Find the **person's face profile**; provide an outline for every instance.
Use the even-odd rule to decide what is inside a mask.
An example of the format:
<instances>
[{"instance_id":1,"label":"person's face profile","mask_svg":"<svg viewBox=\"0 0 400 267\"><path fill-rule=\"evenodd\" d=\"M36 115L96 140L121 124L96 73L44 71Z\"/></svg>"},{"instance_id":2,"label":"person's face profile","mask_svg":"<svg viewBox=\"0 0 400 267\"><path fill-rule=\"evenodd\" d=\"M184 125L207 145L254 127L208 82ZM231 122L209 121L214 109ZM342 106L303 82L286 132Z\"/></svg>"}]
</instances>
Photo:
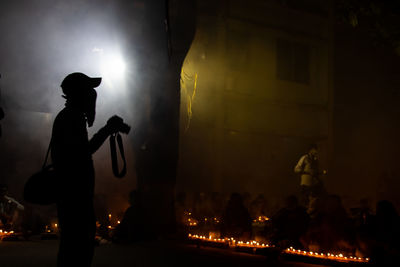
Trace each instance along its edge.
<instances>
[{"instance_id":1,"label":"person's face profile","mask_svg":"<svg viewBox=\"0 0 400 267\"><path fill-rule=\"evenodd\" d=\"M318 153L317 149L313 148L312 148L309 153L311 154L309 155L313 155L311 156L316 157Z\"/></svg>"}]
</instances>

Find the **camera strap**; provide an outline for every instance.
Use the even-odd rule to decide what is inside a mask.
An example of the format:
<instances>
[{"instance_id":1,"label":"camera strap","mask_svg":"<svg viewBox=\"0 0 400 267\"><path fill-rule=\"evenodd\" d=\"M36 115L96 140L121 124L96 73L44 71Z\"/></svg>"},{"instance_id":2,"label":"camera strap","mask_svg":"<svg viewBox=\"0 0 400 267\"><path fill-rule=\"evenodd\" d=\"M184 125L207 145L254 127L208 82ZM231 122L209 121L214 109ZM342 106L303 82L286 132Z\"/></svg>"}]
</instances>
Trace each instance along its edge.
<instances>
[{"instance_id":1,"label":"camera strap","mask_svg":"<svg viewBox=\"0 0 400 267\"><path fill-rule=\"evenodd\" d=\"M52 142L52 138L51 138L46 154L44 162L42 166L42 170L46 169L48 167L53 165L51 164L48 166L46 166L49 156L51 149Z\"/></svg>"},{"instance_id":2,"label":"camera strap","mask_svg":"<svg viewBox=\"0 0 400 267\"><path fill-rule=\"evenodd\" d=\"M125 176L127 171L126 168L126 162L123 145L122 138L120 134L119 133L115 133L111 135L109 139L110 143L110 149L111 153L112 169L113 173L117 178L121 178ZM114 139L117 139L118 147L120 154L120 156L123 162L123 166L121 171L119 171L118 162L117 150L116 145L116 140Z\"/></svg>"}]
</instances>

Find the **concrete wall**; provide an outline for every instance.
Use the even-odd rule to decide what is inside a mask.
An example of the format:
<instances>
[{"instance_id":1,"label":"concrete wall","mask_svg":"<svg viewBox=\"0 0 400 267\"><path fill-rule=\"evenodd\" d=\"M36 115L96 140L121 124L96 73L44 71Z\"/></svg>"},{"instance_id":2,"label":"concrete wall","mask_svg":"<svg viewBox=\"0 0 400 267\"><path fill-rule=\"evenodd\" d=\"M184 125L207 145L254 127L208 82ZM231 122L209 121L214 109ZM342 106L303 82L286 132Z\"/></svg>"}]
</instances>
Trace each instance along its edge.
<instances>
[{"instance_id":1,"label":"concrete wall","mask_svg":"<svg viewBox=\"0 0 400 267\"><path fill-rule=\"evenodd\" d=\"M276 197L282 197L298 190L298 178L293 173L293 168L301 154L305 152L307 145L315 141L321 146L321 158L323 165L327 167L331 148L332 114L332 37L331 20L329 16L322 16L284 6L275 1L226 1L214 6L206 1L200 1L197 30L195 39L183 65L181 77L181 104L180 143L177 186L177 191L204 192L238 192L263 193ZM279 39L305 46L309 52L309 82L303 83L277 79L277 45Z\"/></svg>"}]
</instances>

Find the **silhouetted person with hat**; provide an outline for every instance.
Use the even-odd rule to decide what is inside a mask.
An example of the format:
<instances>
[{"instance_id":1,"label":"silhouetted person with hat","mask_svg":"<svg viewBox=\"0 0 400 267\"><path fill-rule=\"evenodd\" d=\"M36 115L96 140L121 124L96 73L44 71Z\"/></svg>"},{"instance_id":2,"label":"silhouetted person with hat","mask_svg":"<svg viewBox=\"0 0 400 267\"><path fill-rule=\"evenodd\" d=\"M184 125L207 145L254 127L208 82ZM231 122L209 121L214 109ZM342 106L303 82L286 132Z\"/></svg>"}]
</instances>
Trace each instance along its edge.
<instances>
[{"instance_id":1,"label":"silhouetted person with hat","mask_svg":"<svg viewBox=\"0 0 400 267\"><path fill-rule=\"evenodd\" d=\"M86 126L91 127L95 121L96 101L97 94L94 88L99 87L102 78L91 78L82 73L71 73L63 80L61 87L66 100L65 107L55 118L52 134L51 151L52 160L59 179L59 187L57 207L60 231L60 243L57 266L90 266L94 254L95 222L95 217L93 203L95 176L92 155L103 143L109 135L120 130L122 119L116 116L109 119L106 125L102 128L89 140Z\"/></svg>"}]
</instances>

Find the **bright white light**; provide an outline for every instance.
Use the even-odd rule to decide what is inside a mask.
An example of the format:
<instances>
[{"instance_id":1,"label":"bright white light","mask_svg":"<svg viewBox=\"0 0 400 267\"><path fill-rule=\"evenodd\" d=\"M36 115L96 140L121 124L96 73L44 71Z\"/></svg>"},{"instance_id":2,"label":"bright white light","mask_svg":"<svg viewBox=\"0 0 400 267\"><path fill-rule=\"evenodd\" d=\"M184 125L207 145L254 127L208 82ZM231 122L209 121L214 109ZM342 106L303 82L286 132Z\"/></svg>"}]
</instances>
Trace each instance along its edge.
<instances>
[{"instance_id":1,"label":"bright white light","mask_svg":"<svg viewBox=\"0 0 400 267\"><path fill-rule=\"evenodd\" d=\"M125 71L126 69L126 65L121 55L117 54L105 56L104 57L101 63L101 71L103 76L113 81L116 80L120 80L118 79L124 78Z\"/></svg>"},{"instance_id":2,"label":"bright white light","mask_svg":"<svg viewBox=\"0 0 400 267\"><path fill-rule=\"evenodd\" d=\"M92 52L99 55L100 73L104 83L111 89L116 87L121 88L125 81L126 64L122 55L117 49L113 50L107 50L97 47L92 48Z\"/></svg>"}]
</instances>

